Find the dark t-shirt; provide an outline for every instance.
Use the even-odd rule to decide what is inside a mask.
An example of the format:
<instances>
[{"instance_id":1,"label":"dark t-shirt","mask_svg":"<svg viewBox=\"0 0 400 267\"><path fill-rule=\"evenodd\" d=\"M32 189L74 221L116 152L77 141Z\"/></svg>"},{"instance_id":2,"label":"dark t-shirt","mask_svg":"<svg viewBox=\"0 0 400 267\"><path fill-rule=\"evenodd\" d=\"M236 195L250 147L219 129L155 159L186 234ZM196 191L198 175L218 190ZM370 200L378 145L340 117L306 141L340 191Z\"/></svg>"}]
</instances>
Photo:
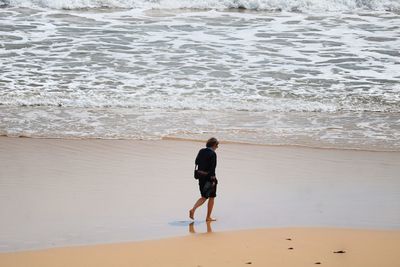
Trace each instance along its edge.
<instances>
[{"instance_id":1,"label":"dark t-shirt","mask_svg":"<svg viewBox=\"0 0 400 267\"><path fill-rule=\"evenodd\" d=\"M204 171L208 172L207 178L209 179L213 176L216 176L215 171L217 163L217 154L210 148L204 148L199 151L194 164L198 165L198 169Z\"/></svg>"}]
</instances>

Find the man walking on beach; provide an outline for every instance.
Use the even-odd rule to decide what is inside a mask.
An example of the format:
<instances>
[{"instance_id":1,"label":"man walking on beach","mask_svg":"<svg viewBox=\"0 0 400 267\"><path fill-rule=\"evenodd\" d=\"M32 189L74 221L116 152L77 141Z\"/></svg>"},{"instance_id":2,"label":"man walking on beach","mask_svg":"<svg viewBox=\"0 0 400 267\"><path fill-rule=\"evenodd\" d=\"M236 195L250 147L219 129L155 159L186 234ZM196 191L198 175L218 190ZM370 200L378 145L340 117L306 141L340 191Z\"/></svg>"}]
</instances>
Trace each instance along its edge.
<instances>
[{"instance_id":1,"label":"man walking on beach","mask_svg":"<svg viewBox=\"0 0 400 267\"><path fill-rule=\"evenodd\" d=\"M214 199L216 195L217 184L218 182L216 178L215 171L217 163L217 155L215 151L218 147L219 141L215 138L210 138L206 144L206 148L204 148L199 151L195 161L195 163L198 167L198 169L202 175L198 177L199 182L199 186L201 197L196 202L193 207L189 212L189 217L194 220L194 214L196 209L202 205L208 198L208 205L206 221L215 221L216 219L212 218L211 215L213 209L214 203Z\"/></svg>"}]
</instances>

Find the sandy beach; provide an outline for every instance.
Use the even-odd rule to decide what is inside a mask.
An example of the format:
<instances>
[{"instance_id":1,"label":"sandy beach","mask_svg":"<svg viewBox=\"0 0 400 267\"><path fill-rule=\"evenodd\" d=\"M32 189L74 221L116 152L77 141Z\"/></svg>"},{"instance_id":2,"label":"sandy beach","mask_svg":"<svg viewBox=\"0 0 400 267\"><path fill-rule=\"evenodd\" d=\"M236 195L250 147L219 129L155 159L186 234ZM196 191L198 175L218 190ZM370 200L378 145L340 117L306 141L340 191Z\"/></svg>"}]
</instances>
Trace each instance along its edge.
<instances>
[{"instance_id":1,"label":"sandy beach","mask_svg":"<svg viewBox=\"0 0 400 267\"><path fill-rule=\"evenodd\" d=\"M11 266L18 267L30 266L34 267L79 266L95 266L99 267L108 266L197 266L272 266L279 266L283 267L296 266L311 266L372 267L380 266L397 267L400 263L400 256L398 252L400 244L400 231L369 231L363 230L303 228L290 228L286 229L260 229L248 231L244 231L196 234L191 236L153 241L145 241L141 242L77 247L54 249L32 252L23 252L0 254L0 266Z\"/></svg>"},{"instance_id":2,"label":"sandy beach","mask_svg":"<svg viewBox=\"0 0 400 267\"><path fill-rule=\"evenodd\" d=\"M76 140L16 138L0 137L0 266L34 266L242 266L249 262L257 266L271 264L275 266L308 266L320 262L325 266L399 266L398 248L400 241L400 185L398 180L400 153L276 146L264 146L229 143L222 143L218 151L217 177L220 181L214 213L218 221L208 225L204 222L205 208L199 208L193 225L187 217L187 212L199 195L196 182L192 177L194 156L204 144L200 142L173 140L147 141L121 140ZM347 253L332 253L343 249Z\"/></svg>"},{"instance_id":3,"label":"sandy beach","mask_svg":"<svg viewBox=\"0 0 400 267\"><path fill-rule=\"evenodd\" d=\"M204 147L202 142L171 140L149 141L119 140L78 140L13 138L1 137L0 144L0 252L10 252L95 244L128 242L189 235L191 222L187 217L188 210L199 195L196 182L192 177L194 158L199 148ZM222 143L218 153L217 176L220 182L214 213L218 220L211 226L214 232L245 229L295 227L315 227L400 230L400 199L398 174L400 170L400 153L270 146ZM198 210L194 224L196 231L207 232L204 207Z\"/></svg>"}]
</instances>

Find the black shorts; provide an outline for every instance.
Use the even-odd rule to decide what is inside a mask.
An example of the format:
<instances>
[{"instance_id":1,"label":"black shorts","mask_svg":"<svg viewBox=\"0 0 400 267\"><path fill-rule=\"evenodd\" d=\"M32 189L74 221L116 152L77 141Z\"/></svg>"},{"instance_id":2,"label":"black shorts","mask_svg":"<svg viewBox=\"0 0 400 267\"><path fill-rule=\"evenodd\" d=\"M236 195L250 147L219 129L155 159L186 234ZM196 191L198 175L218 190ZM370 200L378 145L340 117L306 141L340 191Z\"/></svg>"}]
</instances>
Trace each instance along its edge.
<instances>
[{"instance_id":1,"label":"black shorts","mask_svg":"<svg viewBox=\"0 0 400 267\"><path fill-rule=\"evenodd\" d=\"M210 184L206 184L210 182L209 180L200 180L199 178L199 189L202 197L207 198L212 197L210 198L214 198L216 197L217 183L218 182L214 182L214 185L210 187Z\"/></svg>"}]
</instances>

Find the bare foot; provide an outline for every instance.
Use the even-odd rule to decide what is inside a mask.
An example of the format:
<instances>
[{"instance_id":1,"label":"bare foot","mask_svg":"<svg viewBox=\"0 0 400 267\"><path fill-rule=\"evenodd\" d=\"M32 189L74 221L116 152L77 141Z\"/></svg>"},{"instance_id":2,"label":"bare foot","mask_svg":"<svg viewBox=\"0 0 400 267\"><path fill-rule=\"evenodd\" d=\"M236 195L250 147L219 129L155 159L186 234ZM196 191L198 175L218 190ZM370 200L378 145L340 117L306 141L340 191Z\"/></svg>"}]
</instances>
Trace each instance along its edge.
<instances>
[{"instance_id":1,"label":"bare foot","mask_svg":"<svg viewBox=\"0 0 400 267\"><path fill-rule=\"evenodd\" d=\"M215 221L217 220L214 218L208 217L210 218L206 218L207 223L208 222Z\"/></svg>"},{"instance_id":2,"label":"bare foot","mask_svg":"<svg viewBox=\"0 0 400 267\"><path fill-rule=\"evenodd\" d=\"M192 208L189 212L189 215L190 219L194 220L194 212Z\"/></svg>"}]
</instances>

